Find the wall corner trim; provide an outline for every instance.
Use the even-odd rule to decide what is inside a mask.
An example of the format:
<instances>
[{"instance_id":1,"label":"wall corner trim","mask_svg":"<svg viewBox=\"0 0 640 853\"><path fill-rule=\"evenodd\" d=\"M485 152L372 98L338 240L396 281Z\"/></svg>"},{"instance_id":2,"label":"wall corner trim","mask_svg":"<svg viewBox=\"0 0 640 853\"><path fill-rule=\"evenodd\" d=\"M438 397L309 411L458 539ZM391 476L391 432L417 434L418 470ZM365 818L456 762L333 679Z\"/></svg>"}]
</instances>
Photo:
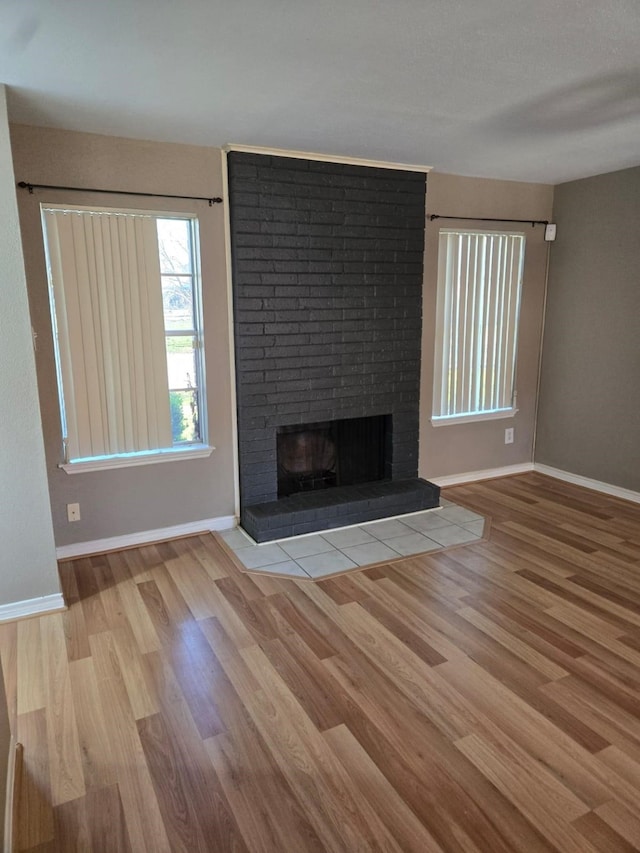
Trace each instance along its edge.
<instances>
[{"instance_id":1,"label":"wall corner trim","mask_svg":"<svg viewBox=\"0 0 640 853\"><path fill-rule=\"evenodd\" d=\"M75 543L56 548L57 560L65 560L102 553L114 550L119 550L201 533L231 529L237 525L237 517L233 515L228 515L167 527L118 536Z\"/></svg>"},{"instance_id":2,"label":"wall corner trim","mask_svg":"<svg viewBox=\"0 0 640 853\"><path fill-rule=\"evenodd\" d=\"M640 503L640 492L631 490L579 475L539 463L534 463L534 470L539 473L580 486L584 488L604 493L618 498L636 503Z\"/></svg>"},{"instance_id":3,"label":"wall corner trim","mask_svg":"<svg viewBox=\"0 0 640 853\"><path fill-rule=\"evenodd\" d=\"M534 463L528 462L513 465L462 473L443 476L437 476L427 477L428 480L443 488L445 487L514 475L534 471Z\"/></svg>"},{"instance_id":4,"label":"wall corner trim","mask_svg":"<svg viewBox=\"0 0 640 853\"><path fill-rule=\"evenodd\" d=\"M23 618L65 610L66 607L62 593L48 595L1 605L0 606L0 623L17 620Z\"/></svg>"},{"instance_id":5,"label":"wall corner trim","mask_svg":"<svg viewBox=\"0 0 640 853\"><path fill-rule=\"evenodd\" d=\"M17 742L15 736L11 735L7 768L6 793L3 848L3 853L13 853L17 848L15 841L19 802L20 787L23 769L23 745Z\"/></svg>"}]
</instances>

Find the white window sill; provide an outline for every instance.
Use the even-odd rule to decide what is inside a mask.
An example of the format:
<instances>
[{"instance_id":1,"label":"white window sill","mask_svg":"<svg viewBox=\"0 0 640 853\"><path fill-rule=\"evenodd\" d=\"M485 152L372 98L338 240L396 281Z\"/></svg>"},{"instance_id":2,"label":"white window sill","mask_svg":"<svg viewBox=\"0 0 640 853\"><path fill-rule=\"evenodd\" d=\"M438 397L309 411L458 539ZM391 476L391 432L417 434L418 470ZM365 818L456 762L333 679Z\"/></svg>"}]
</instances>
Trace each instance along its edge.
<instances>
[{"instance_id":1,"label":"white window sill","mask_svg":"<svg viewBox=\"0 0 640 853\"><path fill-rule=\"evenodd\" d=\"M75 474L95 471L130 467L183 460L209 457L216 447L199 444L194 444L179 448L170 448L163 450L149 451L106 457L97 457L65 463L58 466L68 474Z\"/></svg>"},{"instance_id":2,"label":"white window sill","mask_svg":"<svg viewBox=\"0 0 640 853\"><path fill-rule=\"evenodd\" d=\"M489 412L480 412L463 415L445 416L440 417L432 416L431 423L433 427L438 427L451 425L493 420L505 419L514 417L518 411L517 407Z\"/></svg>"}]
</instances>

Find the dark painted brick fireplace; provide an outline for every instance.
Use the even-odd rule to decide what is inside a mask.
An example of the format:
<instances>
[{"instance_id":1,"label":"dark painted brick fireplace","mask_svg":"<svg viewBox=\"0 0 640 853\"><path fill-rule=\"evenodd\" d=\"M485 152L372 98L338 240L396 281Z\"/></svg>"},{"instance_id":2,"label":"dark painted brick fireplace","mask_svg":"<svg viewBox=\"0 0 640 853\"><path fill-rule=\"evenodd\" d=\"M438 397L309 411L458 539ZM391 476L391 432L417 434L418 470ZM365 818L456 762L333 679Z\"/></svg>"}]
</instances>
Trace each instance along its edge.
<instances>
[{"instance_id":1,"label":"dark painted brick fireplace","mask_svg":"<svg viewBox=\"0 0 640 853\"><path fill-rule=\"evenodd\" d=\"M425 175L420 173L233 152L228 155L233 279L233 297L237 392L241 512L242 525L258 542L438 505L438 488L417 478L423 258L425 217ZM282 427L376 416L385 416L389 426L385 479L370 486L359 484L278 499L277 432Z\"/></svg>"}]
</instances>

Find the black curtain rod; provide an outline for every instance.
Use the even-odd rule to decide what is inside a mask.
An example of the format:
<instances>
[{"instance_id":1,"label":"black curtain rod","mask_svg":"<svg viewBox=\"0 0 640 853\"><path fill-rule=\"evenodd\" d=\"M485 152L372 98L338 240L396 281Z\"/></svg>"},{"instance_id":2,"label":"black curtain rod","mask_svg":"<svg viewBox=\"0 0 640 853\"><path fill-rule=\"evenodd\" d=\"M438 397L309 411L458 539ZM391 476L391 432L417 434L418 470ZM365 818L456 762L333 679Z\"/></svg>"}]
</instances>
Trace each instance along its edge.
<instances>
[{"instance_id":1,"label":"black curtain rod","mask_svg":"<svg viewBox=\"0 0 640 853\"><path fill-rule=\"evenodd\" d=\"M139 196L144 197L167 198L186 200L208 201L210 207L214 204L222 203L223 199L220 197L199 197L154 193L135 192L131 191L101 189L81 187L58 186L52 185L34 184L20 180L16 186L28 190L31 195L34 189L67 190L79 192L84 192Z\"/></svg>"},{"instance_id":2,"label":"black curtain rod","mask_svg":"<svg viewBox=\"0 0 640 853\"><path fill-rule=\"evenodd\" d=\"M473 221L492 222L524 223L526 224L530 223L532 227L538 224L545 226L549 224L549 220L516 219L505 219L490 217L451 216L432 214L428 217L432 221L436 219L447 219Z\"/></svg>"}]
</instances>

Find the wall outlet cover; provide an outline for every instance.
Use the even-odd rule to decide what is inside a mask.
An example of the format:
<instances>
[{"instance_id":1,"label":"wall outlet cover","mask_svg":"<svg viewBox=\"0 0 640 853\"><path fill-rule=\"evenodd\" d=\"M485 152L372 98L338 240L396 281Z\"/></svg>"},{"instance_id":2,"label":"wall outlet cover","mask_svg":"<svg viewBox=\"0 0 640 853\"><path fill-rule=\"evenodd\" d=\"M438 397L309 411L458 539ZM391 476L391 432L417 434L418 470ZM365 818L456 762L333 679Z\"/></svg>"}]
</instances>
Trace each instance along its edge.
<instances>
[{"instance_id":1,"label":"wall outlet cover","mask_svg":"<svg viewBox=\"0 0 640 853\"><path fill-rule=\"evenodd\" d=\"M71 503L67 505L67 516L69 522L73 522L81 520L80 509L79 503Z\"/></svg>"}]
</instances>

